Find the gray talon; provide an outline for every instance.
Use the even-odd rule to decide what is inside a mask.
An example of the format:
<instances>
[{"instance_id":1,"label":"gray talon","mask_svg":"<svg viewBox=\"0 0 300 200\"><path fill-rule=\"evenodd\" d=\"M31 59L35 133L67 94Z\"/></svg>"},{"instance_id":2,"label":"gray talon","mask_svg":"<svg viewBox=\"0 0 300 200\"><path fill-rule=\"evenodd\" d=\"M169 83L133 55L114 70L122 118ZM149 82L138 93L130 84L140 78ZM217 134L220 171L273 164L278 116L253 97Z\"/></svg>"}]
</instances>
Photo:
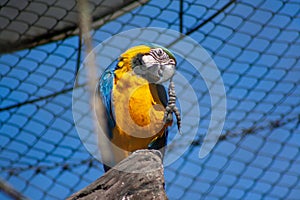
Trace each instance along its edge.
<instances>
[{"instance_id":1,"label":"gray talon","mask_svg":"<svg viewBox=\"0 0 300 200\"><path fill-rule=\"evenodd\" d=\"M164 122L166 123L171 122L173 118L172 114L175 113L176 118L177 122L177 125L179 133L181 134L180 127L181 129L181 115L179 110L176 105L176 98L175 87L174 83L171 78L168 90L169 99L166 108L164 116Z\"/></svg>"},{"instance_id":2,"label":"gray talon","mask_svg":"<svg viewBox=\"0 0 300 200\"><path fill-rule=\"evenodd\" d=\"M166 110L164 117L164 123L167 124L173 121L173 117L172 112L169 111L171 110L167 111Z\"/></svg>"}]
</instances>

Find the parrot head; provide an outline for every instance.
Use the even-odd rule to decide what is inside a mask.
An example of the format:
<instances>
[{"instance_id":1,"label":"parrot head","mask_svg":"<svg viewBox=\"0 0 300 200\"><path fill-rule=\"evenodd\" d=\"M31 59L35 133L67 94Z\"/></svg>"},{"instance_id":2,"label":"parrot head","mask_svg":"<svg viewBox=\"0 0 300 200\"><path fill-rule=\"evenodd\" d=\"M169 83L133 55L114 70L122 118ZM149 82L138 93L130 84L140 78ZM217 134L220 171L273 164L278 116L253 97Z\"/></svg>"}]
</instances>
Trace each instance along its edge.
<instances>
[{"instance_id":1,"label":"parrot head","mask_svg":"<svg viewBox=\"0 0 300 200\"><path fill-rule=\"evenodd\" d=\"M120 59L120 63L126 62L126 60L130 62L129 65L132 71L137 75L143 78L152 83L156 83L157 84L165 82L171 79L175 73L176 61L175 56L166 48L159 45L153 44L143 45L133 47L127 50L126 52L122 54Z\"/></svg>"}]
</instances>

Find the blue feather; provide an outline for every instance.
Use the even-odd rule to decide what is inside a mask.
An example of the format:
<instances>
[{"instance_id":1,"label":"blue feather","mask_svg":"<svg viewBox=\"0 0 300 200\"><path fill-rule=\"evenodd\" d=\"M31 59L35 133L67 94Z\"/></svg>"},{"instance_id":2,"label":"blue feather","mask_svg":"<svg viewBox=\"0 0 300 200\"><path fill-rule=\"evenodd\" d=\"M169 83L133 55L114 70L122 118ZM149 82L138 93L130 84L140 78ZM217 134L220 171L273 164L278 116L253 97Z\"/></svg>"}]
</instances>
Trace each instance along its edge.
<instances>
[{"instance_id":1,"label":"blue feather","mask_svg":"<svg viewBox=\"0 0 300 200\"><path fill-rule=\"evenodd\" d=\"M112 131L116 124L113 114L113 110L111 100L112 102L112 92L114 81L114 72L116 67L117 61L116 61L106 68L106 69L103 73L99 81L98 90L103 103L106 109L106 113L108 128L108 134L111 139L112 137Z\"/></svg>"}]
</instances>

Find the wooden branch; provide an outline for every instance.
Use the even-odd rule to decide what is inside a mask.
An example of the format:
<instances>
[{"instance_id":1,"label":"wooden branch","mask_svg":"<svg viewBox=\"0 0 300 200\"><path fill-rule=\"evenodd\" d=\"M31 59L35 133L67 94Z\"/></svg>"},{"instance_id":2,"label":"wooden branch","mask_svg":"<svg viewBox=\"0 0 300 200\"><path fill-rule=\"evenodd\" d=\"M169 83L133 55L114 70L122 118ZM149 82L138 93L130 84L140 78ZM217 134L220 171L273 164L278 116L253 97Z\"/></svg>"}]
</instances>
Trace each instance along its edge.
<instances>
[{"instance_id":1,"label":"wooden branch","mask_svg":"<svg viewBox=\"0 0 300 200\"><path fill-rule=\"evenodd\" d=\"M5 181L1 179L0 180L0 191L4 192L6 194L12 199L18 200L22 200L27 199L26 197L10 185Z\"/></svg>"},{"instance_id":2,"label":"wooden branch","mask_svg":"<svg viewBox=\"0 0 300 200\"><path fill-rule=\"evenodd\" d=\"M159 199L163 200L168 199L164 190L164 181L162 160L160 152L155 150L138 150L125 159L94 182L85 188L69 197L68 200L104 200L115 200L120 199L124 200L141 199L146 200L155 199Z\"/></svg>"}]
</instances>

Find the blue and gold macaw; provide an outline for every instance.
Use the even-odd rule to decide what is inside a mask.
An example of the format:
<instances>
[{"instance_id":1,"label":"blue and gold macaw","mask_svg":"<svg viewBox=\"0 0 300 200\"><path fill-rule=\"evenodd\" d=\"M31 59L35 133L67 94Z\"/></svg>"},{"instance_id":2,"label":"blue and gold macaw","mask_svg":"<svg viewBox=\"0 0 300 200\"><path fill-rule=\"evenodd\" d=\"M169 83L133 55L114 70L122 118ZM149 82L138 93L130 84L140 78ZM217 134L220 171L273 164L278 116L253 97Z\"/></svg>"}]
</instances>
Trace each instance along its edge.
<instances>
[{"instance_id":1,"label":"blue and gold macaw","mask_svg":"<svg viewBox=\"0 0 300 200\"><path fill-rule=\"evenodd\" d=\"M175 72L176 62L175 56L168 50L160 45L153 44L132 47L122 54L117 61L108 67L101 76L99 83L98 91L105 109L105 116L106 124L105 132L110 142L109 150L105 149L105 153L101 152L105 171L125 158L132 152L139 149L157 149L164 153L164 147L167 141L168 128L172 123L172 113L175 112L177 119L177 124L180 124L180 115L178 110L175 105L176 100L174 90L174 85L170 84L169 93L169 101L164 87L161 83L171 80Z\"/></svg>"}]
</instances>

